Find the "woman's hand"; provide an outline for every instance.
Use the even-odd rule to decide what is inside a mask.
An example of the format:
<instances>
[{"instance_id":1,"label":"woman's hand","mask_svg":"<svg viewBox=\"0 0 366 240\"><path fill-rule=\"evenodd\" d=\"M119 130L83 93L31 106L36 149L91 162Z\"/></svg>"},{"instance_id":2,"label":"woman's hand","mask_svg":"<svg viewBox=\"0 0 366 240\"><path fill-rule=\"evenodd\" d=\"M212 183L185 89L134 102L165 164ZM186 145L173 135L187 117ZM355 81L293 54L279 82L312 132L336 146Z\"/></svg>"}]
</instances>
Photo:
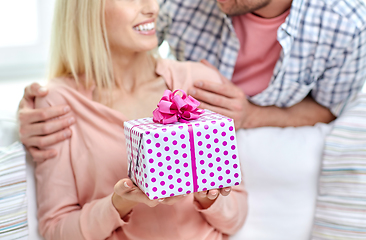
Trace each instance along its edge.
<instances>
[{"instance_id":1,"label":"woman's hand","mask_svg":"<svg viewBox=\"0 0 366 240\"><path fill-rule=\"evenodd\" d=\"M194 195L195 200L199 203L203 209L207 209L208 208L215 202L217 198L220 194L224 196L225 196L229 195L231 191L231 187L227 187L225 188L216 189L205 191L199 192L195 192Z\"/></svg>"},{"instance_id":2,"label":"woman's hand","mask_svg":"<svg viewBox=\"0 0 366 240\"><path fill-rule=\"evenodd\" d=\"M177 196L160 199L151 200L136 186L132 182L128 177L119 181L114 187L114 193L112 197L112 202L114 206L119 213L122 218L128 214L137 204L142 203L150 207L154 207L160 204L173 205L185 196Z\"/></svg>"},{"instance_id":3,"label":"woman's hand","mask_svg":"<svg viewBox=\"0 0 366 240\"><path fill-rule=\"evenodd\" d=\"M48 90L35 83L25 88L24 95L20 102L18 112L20 139L32 156L35 161L42 161L56 156L57 152L53 149L43 150L40 149L59 142L71 137L71 131L68 127L76 121L73 117L63 118L52 121L44 122L47 120L57 118L70 112L70 106L58 106L42 109L35 109L35 97L43 97L48 94Z\"/></svg>"}]
</instances>

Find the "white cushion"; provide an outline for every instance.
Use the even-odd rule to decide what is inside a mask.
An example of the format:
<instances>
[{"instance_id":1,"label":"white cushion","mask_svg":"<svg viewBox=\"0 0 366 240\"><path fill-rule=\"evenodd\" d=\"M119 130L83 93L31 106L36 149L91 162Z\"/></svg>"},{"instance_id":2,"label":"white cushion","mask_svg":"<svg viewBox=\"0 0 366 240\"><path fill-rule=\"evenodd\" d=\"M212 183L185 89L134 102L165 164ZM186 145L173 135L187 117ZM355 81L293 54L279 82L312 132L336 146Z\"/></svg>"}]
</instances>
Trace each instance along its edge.
<instances>
[{"instance_id":1,"label":"white cushion","mask_svg":"<svg viewBox=\"0 0 366 240\"><path fill-rule=\"evenodd\" d=\"M245 183L248 193L249 212L245 225L236 235L232 236L230 240L308 240L312 229L320 167L325 136L330 132L332 125L318 124L313 127L281 128L269 127L238 131L237 135L239 154L244 175L243 179Z\"/></svg>"}]
</instances>

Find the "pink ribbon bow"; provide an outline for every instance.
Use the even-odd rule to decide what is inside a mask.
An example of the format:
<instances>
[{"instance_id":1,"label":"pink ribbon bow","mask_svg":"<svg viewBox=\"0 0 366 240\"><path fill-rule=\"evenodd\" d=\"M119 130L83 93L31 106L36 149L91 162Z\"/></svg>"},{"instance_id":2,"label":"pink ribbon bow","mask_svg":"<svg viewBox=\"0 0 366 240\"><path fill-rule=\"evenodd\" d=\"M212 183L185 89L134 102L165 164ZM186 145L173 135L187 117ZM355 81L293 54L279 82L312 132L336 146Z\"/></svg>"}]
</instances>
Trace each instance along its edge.
<instances>
[{"instance_id":1,"label":"pink ribbon bow","mask_svg":"<svg viewBox=\"0 0 366 240\"><path fill-rule=\"evenodd\" d=\"M156 109L153 112L153 120L155 123L168 124L173 123L178 121L183 122L188 122L188 120L193 120L198 119L200 115L204 113L204 110L196 108L200 105L200 102L190 96L187 96L185 92L181 90L177 90L172 93L170 90L165 90L162 98L158 104ZM178 91L182 92L182 97L179 95L175 95Z\"/></svg>"}]
</instances>

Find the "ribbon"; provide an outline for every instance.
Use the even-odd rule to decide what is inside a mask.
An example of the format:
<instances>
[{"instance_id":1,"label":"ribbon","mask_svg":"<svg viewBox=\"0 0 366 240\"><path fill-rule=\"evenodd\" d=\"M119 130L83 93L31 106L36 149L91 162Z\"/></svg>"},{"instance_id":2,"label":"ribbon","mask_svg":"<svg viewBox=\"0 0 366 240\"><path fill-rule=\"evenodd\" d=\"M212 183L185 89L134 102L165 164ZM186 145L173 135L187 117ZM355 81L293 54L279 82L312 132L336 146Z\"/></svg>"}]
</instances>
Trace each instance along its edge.
<instances>
[{"instance_id":1,"label":"ribbon","mask_svg":"<svg viewBox=\"0 0 366 240\"><path fill-rule=\"evenodd\" d=\"M204 110L198 108L200 102L193 98L194 97L189 96L182 90L177 90L172 93L170 90L165 90L162 98L158 104L156 109L153 112L153 122L163 124L168 124L178 122L188 123L189 120L193 120L198 119L200 115L204 113ZM175 94L179 91L182 93L182 97Z\"/></svg>"}]
</instances>

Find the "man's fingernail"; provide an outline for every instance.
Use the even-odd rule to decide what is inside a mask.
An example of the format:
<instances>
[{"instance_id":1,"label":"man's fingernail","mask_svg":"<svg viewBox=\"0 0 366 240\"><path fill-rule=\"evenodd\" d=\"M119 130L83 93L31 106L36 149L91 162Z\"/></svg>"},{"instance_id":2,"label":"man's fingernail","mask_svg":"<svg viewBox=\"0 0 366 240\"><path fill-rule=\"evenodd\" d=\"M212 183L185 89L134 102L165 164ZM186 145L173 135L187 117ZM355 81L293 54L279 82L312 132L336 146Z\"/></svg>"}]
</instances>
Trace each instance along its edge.
<instances>
[{"instance_id":1,"label":"man's fingernail","mask_svg":"<svg viewBox=\"0 0 366 240\"><path fill-rule=\"evenodd\" d=\"M187 195L188 194L184 194L183 197L186 197Z\"/></svg>"},{"instance_id":2,"label":"man's fingernail","mask_svg":"<svg viewBox=\"0 0 366 240\"><path fill-rule=\"evenodd\" d=\"M47 91L47 88L43 87L40 87L38 90L39 93L43 93Z\"/></svg>"},{"instance_id":3,"label":"man's fingernail","mask_svg":"<svg viewBox=\"0 0 366 240\"><path fill-rule=\"evenodd\" d=\"M124 186L127 188L131 188L130 187L127 183L128 182L124 182Z\"/></svg>"},{"instance_id":4,"label":"man's fingernail","mask_svg":"<svg viewBox=\"0 0 366 240\"><path fill-rule=\"evenodd\" d=\"M231 191L230 190L230 188L225 188L224 190L227 192Z\"/></svg>"},{"instance_id":5,"label":"man's fingernail","mask_svg":"<svg viewBox=\"0 0 366 240\"><path fill-rule=\"evenodd\" d=\"M192 89L189 91L189 94L194 95L196 94L196 90Z\"/></svg>"},{"instance_id":6,"label":"man's fingernail","mask_svg":"<svg viewBox=\"0 0 366 240\"><path fill-rule=\"evenodd\" d=\"M159 202L163 202L165 200L163 199L158 199Z\"/></svg>"},{"instance_id":7,"label":"man's fingernail","mask_svg":"<svg viewBox=\"0 0 366 240\"><path fill-rule=\"evenodd\" d=\"M64 113L66 113L70 111L70 107L69 106L65 106L67 107L64 107Z\"/></svg>"},{"instance_id":8,"label":"man's fingernail","mask_svg":"<svg viewBox=\"0 0 366 240\"><path fill-rule=\"evenodd\" d=\"M69 124L73 124L75 122L75 118L73 117L71 117L68 121Z\"/></svg>"},{"instance_id":9,"label":"man's fingernail","mask_svg":"<svg viewBox=\"0 0 366 240\"><path fill-rule=\"evenodd\" d=\"M64 137L67 138L69 138L71 135L71 131L70 130L66 130L64 133Z\"/></svg>"},{"instance_id":10,"label":"man's fingernail","mask_svg":"<svg viewBox=\"0 0 366 240\"><path fill-rule=\"evenodd\" d=\"M211 192L211 195L216 196L217 194L217 192L213 192L212 194Z\"/></svg>"}]
</instances>

